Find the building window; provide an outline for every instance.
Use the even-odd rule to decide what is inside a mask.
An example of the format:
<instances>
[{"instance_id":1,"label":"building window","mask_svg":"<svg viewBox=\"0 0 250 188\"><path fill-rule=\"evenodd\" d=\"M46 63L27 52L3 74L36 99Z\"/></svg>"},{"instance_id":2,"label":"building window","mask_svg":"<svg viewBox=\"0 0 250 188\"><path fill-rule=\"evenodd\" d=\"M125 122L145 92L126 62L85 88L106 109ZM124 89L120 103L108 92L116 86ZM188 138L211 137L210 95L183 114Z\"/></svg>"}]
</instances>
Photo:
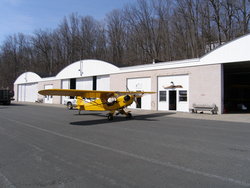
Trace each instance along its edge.
<instances>
[{"instance_id":1,"label":"building window","mask_svg":"<svg viewBox=\"0 0 250 188\"><path fill-rule=\"evenodd\" d=\"M179 101L187 101L187 90L180 90L179 93Z\"/></svg>"},{"instance_id":2,"label":"building window","mask_svg":"<svg viewBox=\"0 0 250 188\"><path fill-rule=\"evenodd\" d=\"M167 96L166 91L159 91L159 101L167 101Z\"/></svg>"}]
</instances>

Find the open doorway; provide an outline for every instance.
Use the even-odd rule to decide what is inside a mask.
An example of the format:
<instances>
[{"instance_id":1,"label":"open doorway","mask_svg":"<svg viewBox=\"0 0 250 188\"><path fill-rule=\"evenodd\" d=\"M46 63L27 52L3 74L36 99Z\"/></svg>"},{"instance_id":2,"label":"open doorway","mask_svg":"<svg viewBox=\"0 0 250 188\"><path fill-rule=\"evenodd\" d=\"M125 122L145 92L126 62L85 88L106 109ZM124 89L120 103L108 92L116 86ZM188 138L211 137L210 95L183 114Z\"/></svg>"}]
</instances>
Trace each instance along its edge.
<instances>
[{"instance_id":1,"label":"open doorway","mask_svg":"<svg viewBox=\"0 0 250 188\"><path fill-rule=\"evenodd\" d=\"M176 90L172 90L170 91L169 92L169 110L176 110Z\"/></svg>"},{"instance_id":2,"label":"open doorway","mask_svg":"<svg viewBox=\"0 0 250 188\"><path fill-rule=\"evenodd\" d=\"M70 89L76 89L76 78L72 78L71 80L70 78ZM70 99L74 99L75 96L70 96Z\"/></svg>"},{"instance_id":3,"label":"open doorway","mask_svg":"<svg viewBox=\"0 0 250 188\"><path fill-rule=\"evenodd\" d=\"M250 62L239 62L235 63L232 63L224 64L224 113L239 113L250 112L250 97L249 99L250 93Z\"/></svg>"},{"instance_id":4,"label":"open doorway","mask_svg":"<svg viewBox=\"0 0 250 188\"><path fill-rule=\"evenodd\" d=\"M141 98L136 98L136 108L141 108Z\"/></svg>"}]
</instances>

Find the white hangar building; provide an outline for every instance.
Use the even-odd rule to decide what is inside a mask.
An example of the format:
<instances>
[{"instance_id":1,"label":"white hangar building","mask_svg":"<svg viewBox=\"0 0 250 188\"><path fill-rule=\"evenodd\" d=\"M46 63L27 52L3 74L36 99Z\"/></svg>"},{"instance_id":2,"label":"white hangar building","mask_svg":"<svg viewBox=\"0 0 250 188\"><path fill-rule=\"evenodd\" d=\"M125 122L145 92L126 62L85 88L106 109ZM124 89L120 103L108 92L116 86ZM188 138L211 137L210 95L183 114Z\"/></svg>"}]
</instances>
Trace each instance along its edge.
<instances>
[{"instance_id":1,"label":"white hangar building","mask_svg":"<svg viewBox=\"0 0 250 188\"><path fill-rule=\"evenodd\" d=\"M29 72L24 73L18 77L14 84L15 98L16 101L25 102L34 102L39 99L43 98L45 103L61 104L65 97L55 96L47 96L45 97L38 94L38 90L49 89L71 89L94 90L110 90L110 75L120 70L119 68L109 63L103 61L95 60L82 60L77 62L76 62L69 65L62 70L54 77L42 78L35 73Z\"/></svg>"},{"instance_id":2,"label":"white hangar building","mask_svg":"<svg viewBox=\"0 0 250 188\"><path fill-rule=\"evenodd\" d=\"M66 67L54 77L48 78L41 78L36 73L28 72L24 73L18 77L14 84L15 98L18 101L34 102L42 97L37 94L38 90L53 88L62 89L76 89L125 91L128 89L131 91L155 91L156 94L143 96L136 106L134 103L130 108L137 108L155 110L168 110L188 112L191 107L195 104L204 105L217 105L219 113L250 111L250 55L249 51L250 45L250 34L238 38L219 47L202 57L201 58L167 62L156 63L129 67L119 68L109 63L97 60L84 60L76 62ZM52 98L45 98L44 102L57 104L62 103L63 97L55 96Z\"/></svg>"}]
</instances>

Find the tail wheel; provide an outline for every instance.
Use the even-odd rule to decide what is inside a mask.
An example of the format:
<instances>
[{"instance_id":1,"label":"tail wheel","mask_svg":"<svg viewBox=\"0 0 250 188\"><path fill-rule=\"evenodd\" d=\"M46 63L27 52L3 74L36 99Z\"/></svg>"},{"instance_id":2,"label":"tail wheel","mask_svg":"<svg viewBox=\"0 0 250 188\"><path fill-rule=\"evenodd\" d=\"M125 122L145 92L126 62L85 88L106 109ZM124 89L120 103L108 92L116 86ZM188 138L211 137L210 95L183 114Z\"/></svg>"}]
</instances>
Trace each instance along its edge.
<instances>
[{"instance_id":1,"label":"tail wheel","mask_svg":"<svg viewBox=\"0 0 250 188\"><path fill-rule=\"evenodd\" d=\"M107 120L113 120L113 114L108 114L107 118L109 119Z\"/></svg>"}]
</instances>

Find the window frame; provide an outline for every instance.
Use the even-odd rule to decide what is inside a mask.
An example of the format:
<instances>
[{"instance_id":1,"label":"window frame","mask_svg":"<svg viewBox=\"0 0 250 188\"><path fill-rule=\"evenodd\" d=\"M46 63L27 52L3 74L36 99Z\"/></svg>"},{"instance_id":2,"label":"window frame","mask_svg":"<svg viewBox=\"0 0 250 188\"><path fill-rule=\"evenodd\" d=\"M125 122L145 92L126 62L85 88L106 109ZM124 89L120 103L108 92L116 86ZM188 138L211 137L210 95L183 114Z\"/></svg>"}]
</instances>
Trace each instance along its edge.
<instances>
[{"instance_id":1,"label":"window frame","mask_svg":"<svg viewBox=\"0 0 250 188\"><path fill-rule=\"evenodd\" d=\"M188 100L188 91L186 90L179 90L178 93L179 94L178 97L179 102L187 102ZM182 94L182 92L185 92L187 94Z\"/></svg>"},{"instance_id":2,"label":"window frame","mask_svg":"<svg viewBox=\"0 0 250 188\"><path fill-rule=\"evenodd\" d=\"M159 93L159 102L167 102L167 91L165 90L160 90ZM164 94L166 95L161 95L162 92L166 93ZM164 97L163 99L161 98ZM164 101L164 99L165 99L165 100Z\"/></svg>"}]
</instances>

